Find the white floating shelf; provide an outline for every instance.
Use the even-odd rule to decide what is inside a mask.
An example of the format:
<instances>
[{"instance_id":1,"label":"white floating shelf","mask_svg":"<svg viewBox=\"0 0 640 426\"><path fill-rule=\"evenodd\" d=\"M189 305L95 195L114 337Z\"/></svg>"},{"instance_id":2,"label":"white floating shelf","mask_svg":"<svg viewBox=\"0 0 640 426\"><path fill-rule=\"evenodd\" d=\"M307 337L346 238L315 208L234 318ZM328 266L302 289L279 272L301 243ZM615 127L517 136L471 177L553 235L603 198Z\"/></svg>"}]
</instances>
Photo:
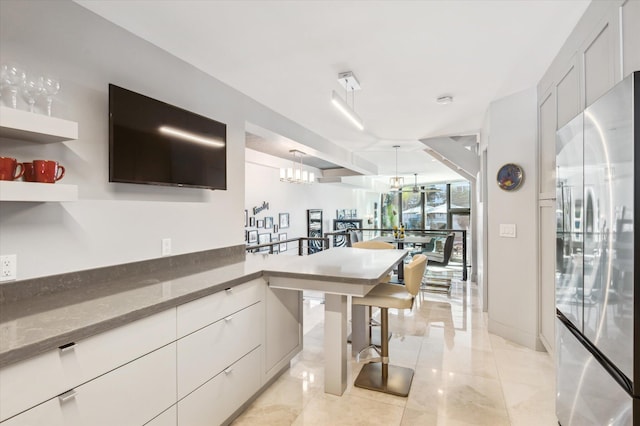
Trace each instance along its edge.
<instances>
[{"instance_id":1,"label":"white floating shelf","mask_svg":"<svg viewBox=\"0 0 640 426\"><path fill-rule=\"evenodd\" d=\"M74 201L78 200L78 189L77 185L40 183L15 181L0 181L0 201L42 202L51 202Z\"/></svg>"},{"instance_id":2,"label":"white floating shelf","mask_svg":"<svg viewBox=\"0 0 640 426\"><path fill-rule=\"evenodd\" d=\"M68 140L74 140L78 138L78 123L62 119L11 108L0 106L0 137L22 140L39 143L51 143L60 142Z\"/></svg>"}]
</instances>

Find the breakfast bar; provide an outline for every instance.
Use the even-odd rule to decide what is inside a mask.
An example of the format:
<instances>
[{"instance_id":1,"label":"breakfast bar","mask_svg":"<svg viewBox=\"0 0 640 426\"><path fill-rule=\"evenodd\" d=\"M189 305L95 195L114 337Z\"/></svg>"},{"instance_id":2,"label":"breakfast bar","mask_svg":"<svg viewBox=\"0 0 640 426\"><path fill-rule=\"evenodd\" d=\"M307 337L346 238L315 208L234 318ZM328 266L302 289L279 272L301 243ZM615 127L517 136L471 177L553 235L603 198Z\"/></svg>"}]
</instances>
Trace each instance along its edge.
<instances>
[{"instance_id":1,"label":"breakfast bar","mask_svg":"<svg viewBox=\"0 0 640 426\"><path fill-rule=\"evenodd\" d=\"M402 262L407 253L403 250L370 250L355 248L335 248L304 257L291 257L284 263L279 264L277 269L265 270L264 273L270 287L291 290L311 290L325 293L325 327L324 344L325 366L325 392L336 395L342 395L347 385L347 296L360 297L364 296L390 272L398 262Z\"/></svg>"}]
</instances>

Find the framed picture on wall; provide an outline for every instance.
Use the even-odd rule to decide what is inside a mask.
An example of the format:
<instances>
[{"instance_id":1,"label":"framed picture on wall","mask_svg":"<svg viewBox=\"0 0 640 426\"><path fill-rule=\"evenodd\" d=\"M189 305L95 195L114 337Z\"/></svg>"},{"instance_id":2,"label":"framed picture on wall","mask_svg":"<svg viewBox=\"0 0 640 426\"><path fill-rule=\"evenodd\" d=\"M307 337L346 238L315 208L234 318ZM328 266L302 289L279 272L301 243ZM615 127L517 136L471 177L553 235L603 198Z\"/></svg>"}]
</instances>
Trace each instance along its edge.
<instances>
[{"instance_id":1,"label":"framed picture on wall","mask_svg":"<svg viewBox=\"0 0 640 426\"><path fill-rule=\"evenodd\" d=\"M263 228L266 226L264 226L265 224L264 220L260 219L259 218L256 222L256 227L259 228Z\"/></svg>"},{"instance_id":2,"label":"framed picture on wall","mask_svg":"<svg viewBox=\"0 0 640 426\"><path fill-rule=\"evenodd\" d=\"M273 232L276 233L278 233L279 229L279 225L278 224L274 224L273 228Z\"/></svg>"},{"instance_id":3,"label":"framed picture on wall","mask_svg":"<svg viewBox=\"0 0 640 426\"><path fill-rule=\"evenodd\" d=\"M280 229L284 229L289 228L289 213L279 213L279 225Z\"/></svg>"},{"instance_id":4,"label":"framed picture on wall","mask_svg":"<svg viewBox=\"0 0 640 426\"><path fill-rule=\"evenodd\" d=\"M333 223L334 231L343 231L347 232L351 229L358 229L362 228L362 219L345 219L343 220L334 220ZM333 246L336 247L345 247L347 244L347 240L345 236L339 235L334 235Z\"/></svg>"},{"instance_id":5,"label":"framed picture on wall","mask_svg":"<svg viewBox=\"0 0 640 426\"><path fill-rule=\"evenodd\" d=\"M272 248L272 253L274 254L278 254L279 252L279 244L275 244ZM275 242L279 241L277 235L275 235L271 237L271 242Z\"/></svg>"},{"instance_id":6,"label":"framed picture on wall","mask_svg":"<svg viewBox=\"0 0 640 426\"><path fill-rule=\"evenodd\" d=\"M287 243L285 242L279 244L279 252L285 252L287 249ZM282 233L278 235L278 237L279 241L283 241L287 240L287 235L286 233Z\"/></svg>"},{"instance_id":7,"label":"framed picture on wall","mask_svg":"<svg viewBox=\"0 0 640 426\"><path fill-rule=\"evenodd\" d=\"M255 227L255 217L253 216L249 218L249 227Z\"/></svg>"},{"instance_id":8,"label":"framed picture on wall","mask_svg":"<svg viewBox=\"0 0 640 426\"><path fill-rule=\"evenodd\" d=\"M269 229L271 229L273 226L273 217L265 217L264 222L264 228Z\"/></svg>"},{"instance_id":9,"label":"framed picture on wall","mask_svg":"<svg viewBox=\"0 0 640 426\"><path fill-rule=\"evenodd\" d=\"M258 243L259 245L264 244L271 242L271 238L270 234L266 233L263 233L258 235ZM269 252L269 247L261 247L258 252Z\"/></svg>"},{"instance_id":10,"label":"framed picture on wall","mask_svg":"<svg viewBox=\"0 0 640 426\"><path fill-rule=\"evenodd\" d=\"M244 226L247 227L248 225L248 210L245 209L244 212Z\"/></svg>"},{"instance_id":11,"label":"framed picture on wall","mask_svg":"<svg viewBox=\"0 0 640 426\"><path fill-rule=\"evenodd\" d=\"M308 237L323 237L323 218L322 220L323 213L321 209L307 209L308 227ZM320 240L309 240L308 243L308 254L312 254L322 250L323 248L323 242Z\"/></svg>"},{"instance_id":12,"label":"framed picture on wall","mask_svg":"<svg viewBox=\"0 0 640 426\"><path fill-rule=\"evenodd\" d=\"M251 230L249 231L248 232L248 240L249 244L253 244L257 243L258 239L258 231L256 230Z\"/></svg>"}]
</instances>

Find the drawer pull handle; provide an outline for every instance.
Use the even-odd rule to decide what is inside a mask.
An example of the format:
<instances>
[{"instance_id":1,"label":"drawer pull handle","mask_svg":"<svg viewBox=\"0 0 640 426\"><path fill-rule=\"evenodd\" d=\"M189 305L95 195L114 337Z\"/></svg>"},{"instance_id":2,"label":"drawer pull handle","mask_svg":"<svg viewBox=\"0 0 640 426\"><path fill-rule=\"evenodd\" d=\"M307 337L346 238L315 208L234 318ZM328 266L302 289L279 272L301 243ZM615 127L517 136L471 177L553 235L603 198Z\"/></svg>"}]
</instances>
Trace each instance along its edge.
<instances>
[{"instance_id":1,"label":"drawer pull handle","mask_svg":"<svg viewBox=\"0 0 640 426\"><path fill-rule=\"evenodd\" d=\"M61 353L64 353L73 350L75 346L75 342L71 342L58 347Z\"/></svg>"},{"instance_id":2,"label":"drawer pull handle","mask_svg":"<svg viewBox=\"0 0 640 426\"><path fill-rule=\"evenodd\" d=\"M77 394L76 390L72 389L58 396L60 402L63 403L67 402L67 401L75 398Z\"/></svg>"},{"instance_id":3,"label":"drawer pull handle","mask_svg":"<svg viewBox=\"0 0 640 426\"><path fill-rule=\"evenodd\" d=\"M233 316L228 316L224 318L226 322L230 322L233 318Z\"/></svg>"},{"instance_id":4,"label":"drawer pull handle","mask_svg":"<svg viewBox=\"0 0 640 426\"><path fill-rule=\"evenodd\" d=\"M226 287L225 292L227 292L227 294L231 294L232 292L232 288L227 288Z\"/></svg>"},{"instance_id":5,"label":"drawer pull handle","mask_svg":"<svg viewBox=\"0 0 640 426\"><path fill-rule=\"evenodd\" d=\"M225 375L228 375L232 373L233 369L233 368L230 367L224 370Z\"/></svg>"}]
</instances>

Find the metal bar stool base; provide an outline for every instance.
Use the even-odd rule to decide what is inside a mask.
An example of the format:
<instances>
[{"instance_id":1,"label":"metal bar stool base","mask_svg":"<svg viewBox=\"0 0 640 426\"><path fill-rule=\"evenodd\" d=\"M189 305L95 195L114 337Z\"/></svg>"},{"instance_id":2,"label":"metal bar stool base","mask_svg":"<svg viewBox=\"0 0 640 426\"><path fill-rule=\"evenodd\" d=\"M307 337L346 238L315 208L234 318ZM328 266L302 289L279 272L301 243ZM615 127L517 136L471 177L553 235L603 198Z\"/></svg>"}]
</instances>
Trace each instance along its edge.
<instances>
[{"instance_id":1,"label":"metal bar stool base","mask_svg":"<svg viewBox=\"0 0 640 426\"><path fill-rule=\"evenodd\" d=\"M382 345L380 335L381 337L381 332L380 328L376 326L375 328L372 328L371 333L371 344L379 347ZM347 338L347 343L352 343L352 334L350 333ZM391 340L392 336L392 332L388 332L388 339L386 340Z\"/></svg>"},{"instance_id":2,"label":"metal bar stool base","mask_svg":"<svg viewBox=\"0 0 640 426\"><path fill-rule=\"evenodd\" d=\"M383 378L382 363L373 363L365 364L354 382L354 386L370 390L386 393L403 397L407 397L409 393L414 373L413 369L391 365L388 365L388 373L386 378Z\"/></svg>"}]
</instances>

